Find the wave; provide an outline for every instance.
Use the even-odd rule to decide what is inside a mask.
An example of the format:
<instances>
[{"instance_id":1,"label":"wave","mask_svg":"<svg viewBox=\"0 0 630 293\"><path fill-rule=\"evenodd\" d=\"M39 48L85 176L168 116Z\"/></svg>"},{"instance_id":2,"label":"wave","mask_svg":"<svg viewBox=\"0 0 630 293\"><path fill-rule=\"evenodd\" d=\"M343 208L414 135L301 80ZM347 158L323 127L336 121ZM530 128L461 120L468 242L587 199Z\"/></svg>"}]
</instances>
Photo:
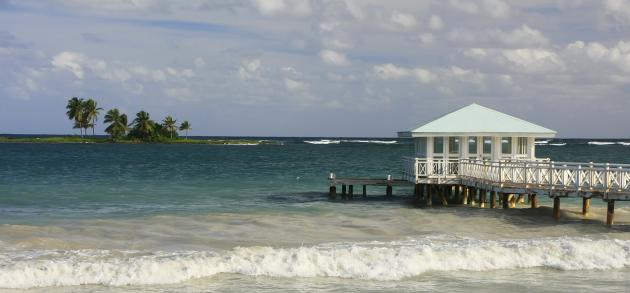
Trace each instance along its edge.
<instances>
[{"instance_id":1,"label":"wave","mask_svg":"<svg viewBox=\"0 0 630 293\"><path fill-rule=\"evenodd\" d=\"M305 143L314 144L330 144L351 143L365 143L384 144L395 144L398 142L394 140L389 141L387 140L338 140L320 139L322 140L310 141L304 141Z\"/></svg>"},{"instance_id":2,"label":"wave","mask_svg":"<svg viewBox=\"0 0 630 293\"><path fill-rule=\"evenodd\" d=\"M588 144L591 145L596 145L600 146L607 145L613 145L617 143L613 142L605 142L593 141L589 141Z\"/></svg>"},{"instance_id":3,"label":"wave","mask_svg":"<svg viewBox=\"0 0 630 293\"><path fill-rule=\"evenodd\" d=\"M394 140L389 141L381 140L343 140L340 142L349 143L367 143L386 144L395 144L398 142Z\"/></svg>"},{"instance_id":4,"label":"wave","mask_svg":"<svg viewBox=\"0 0 630 293\"><path fill-rule=\"evenodd\" d=\"M177 283L196 278L208 277L220 273L232 273L253 276L290 277L332 277L377 280L397 280L420 275L429 271L454 271L458 270L481 271L538 267L562 270L593 270L618 269L630 266L630 240L573 238L564 237L532 240L480 240L472 239L438 240L428 238L396 242L336 243L308 247L286 248L262 247L238 247L224 252L203 251L148 252L93 250L58 251L26 251L0 254L0 288L23 288L96 284L112 286L162 284Z\"/></svg>"},{"instance_id":5,"label":"wave","mask_svg":"<svg viewBox=\"0 0 630 293\"><path fill-rule=\"evenodd\" d=\"M566 143L551 143L548 145L553 146L566 146Z\"/></svg>"},{"instance_id":6,"label":"wave","mask_svg":"<svg viewBox=\"0 0 630 293\"><path fill-rule=\"evenodd\" d=\"M304 141L305 143L314 144L338 144L342 141L338 140L333 140L321 139L323 140L311 141Z\"/></svg>"},{"instance_id":7,"label":"wave","mask_svg":"<svg viewBox=\"0 0 630 293\"><path fill-rule=\"evenodd\" d=\"M549 140L540 140L533 142L537 145L544 145L549 143L551 141Z\"/></svg>"},{"instance_id":8,"label":"wave","mask_svg":"<svg viewBox=\"0 0 630 293\"><path fill-rule=\"evenodd\" d=\"M625 146L630 146L630 142L616 142L617 144Z\"/></svg>"}]
</instances>

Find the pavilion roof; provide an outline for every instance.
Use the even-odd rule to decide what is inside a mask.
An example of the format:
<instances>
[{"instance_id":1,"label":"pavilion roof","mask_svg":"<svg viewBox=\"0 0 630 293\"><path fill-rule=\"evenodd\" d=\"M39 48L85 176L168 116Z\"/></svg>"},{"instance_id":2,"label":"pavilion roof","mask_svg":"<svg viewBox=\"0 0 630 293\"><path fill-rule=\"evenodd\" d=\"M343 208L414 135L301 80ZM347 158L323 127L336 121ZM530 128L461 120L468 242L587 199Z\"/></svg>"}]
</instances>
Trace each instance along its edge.
<instances>
[{"instance_id":1,"label":"pavilion roof","mask_svg":"<svg viewBox=\"0 0 630 293\"><path fill-rule=\"evenodd\" d=\"M398 137L416 137L439 136L515 136L538 137L554 137L557 132L552 130L492 109L474 103L472 104L441 116L408 131L403 131L398 133Z\"/></svg>"}]
</instances>

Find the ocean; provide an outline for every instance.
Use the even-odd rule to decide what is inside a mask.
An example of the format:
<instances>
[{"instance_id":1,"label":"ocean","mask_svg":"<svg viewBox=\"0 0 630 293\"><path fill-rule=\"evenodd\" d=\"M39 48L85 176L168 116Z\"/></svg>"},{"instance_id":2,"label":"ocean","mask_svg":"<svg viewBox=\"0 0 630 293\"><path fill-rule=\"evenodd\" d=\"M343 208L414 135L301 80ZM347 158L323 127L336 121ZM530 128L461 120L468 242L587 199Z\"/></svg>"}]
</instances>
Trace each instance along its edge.
<instances>
[{"instance_id":1,"label":"ocean","mask_svg":"<svg viewBox=\"0 0 630 293\"><path fill-rule=\"evenodd\" d=\"M355 177L401 177L401 157L413 153L412 141L388 138L255 138L276 142L268 145L0 144L0 292L271 292L288 291L311 292L394 292L417 291L463 292L622 292L630 288L630 203L617 202L614 227L605 227L606 208L601 200L592 200L591 215L585 218L580 215L581 200L562 199L562 220L553 221L549 198L541 198L542 207L532 210L523 205L516 209L481 209L462 206L419 208L411 203L412 188L394 187L394 197L384 197L384 187L368 187L368 198L328 200L328 172ZM537 158L548 157L555 161L630 163L630 140L556 140L537 146Z\"/></svg>"}]
</instances>

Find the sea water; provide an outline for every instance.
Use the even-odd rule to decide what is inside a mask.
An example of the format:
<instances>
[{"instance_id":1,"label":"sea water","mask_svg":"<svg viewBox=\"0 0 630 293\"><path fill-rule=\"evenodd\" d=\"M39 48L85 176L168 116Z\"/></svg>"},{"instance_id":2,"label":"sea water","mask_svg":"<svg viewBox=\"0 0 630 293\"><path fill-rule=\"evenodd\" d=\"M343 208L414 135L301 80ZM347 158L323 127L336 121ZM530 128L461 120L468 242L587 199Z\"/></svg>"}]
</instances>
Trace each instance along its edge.
<instances>
[{"instance_id":1,"label":"sea water","mask_svg":"<svg viewBox=\"0 0 630 293\"><path fill-rule=\"evenodd\" d=\"M368 197L345 201L327 199L327 176L331 171L340 176L370 177L401 176L401 157L413 153L413 144L406 140L381 138L259 138L273 144L242 145L0 144L0 292L188 292L299 291L310 292L384 291L513 292L550 291L568 292L583 291L623 292L630 288L630 206L623 202L617 202L614 228L604 227L605 207L601 200L594 199L589 217L580 216L580 200L562 199L562 220L552 220L549 200L542 197L540 209L482 209L459 206L419 208L410 203L411 188L394 187L394 198L385 197L383 187L368 187ZM557 140L537 146L537 155L557 161L630 163L630 146L626 140Z\"/></svg>"}]
</instances>

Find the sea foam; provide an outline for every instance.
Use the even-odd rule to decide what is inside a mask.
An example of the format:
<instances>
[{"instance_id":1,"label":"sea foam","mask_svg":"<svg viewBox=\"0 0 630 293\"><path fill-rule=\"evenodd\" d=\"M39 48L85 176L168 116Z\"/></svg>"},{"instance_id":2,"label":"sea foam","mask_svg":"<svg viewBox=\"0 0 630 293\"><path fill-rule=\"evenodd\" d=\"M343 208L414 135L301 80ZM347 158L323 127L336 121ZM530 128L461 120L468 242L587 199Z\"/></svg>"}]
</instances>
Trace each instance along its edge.
<instances>
[{"instance_id":1,"label":"sea foam","mask_svg":"<svg viewBox=\"0 0 630 293\"><path fill-rule=\"evenodd\" d=\"M219 273L233 273L254 276L293 277L333 277L378 280L396 280L417 276L429 271L450 271L459 270L482 271L501 269L532 268L538 267L562 270L593 270L620 269L630 266L630 240L605 239L597 240L565 237L533 240L481 240L471 239L437 240L424 239L395 242L337 243L306 247L288 248L260 247L239 247L226 251L189 251L155 252L91 250L59 251L29 251L5 253L0 254L0 288L23 288L96 284L112 286L178 283L195 278L209 277Z\"/></svg>"}]
</instances>

